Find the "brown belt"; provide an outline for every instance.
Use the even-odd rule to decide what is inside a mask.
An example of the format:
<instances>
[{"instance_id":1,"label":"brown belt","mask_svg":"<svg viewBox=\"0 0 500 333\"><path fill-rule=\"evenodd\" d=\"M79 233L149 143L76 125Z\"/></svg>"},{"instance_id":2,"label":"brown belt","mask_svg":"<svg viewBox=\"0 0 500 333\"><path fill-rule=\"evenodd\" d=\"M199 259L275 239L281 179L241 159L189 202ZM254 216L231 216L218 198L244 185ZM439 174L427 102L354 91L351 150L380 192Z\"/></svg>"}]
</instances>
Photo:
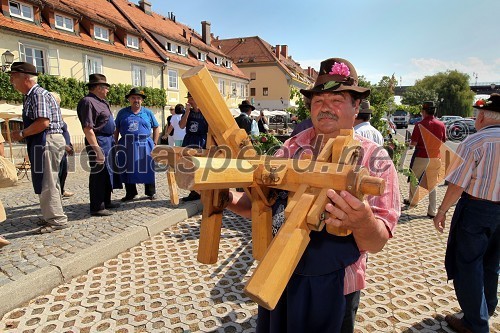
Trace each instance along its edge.
<instances>
[{"instance_id":1,"label":"brown belt","mask_svg":"<svg viewBox=\"0 0 500 333\"><path fill-rule=\"evenodd\" d=\"M494 204L500 205L500 201L493 201L489 200L476 197L464 192L465 193L467 198L472 200L485 201L490 202Z\"/></svg>"}]
</instances>

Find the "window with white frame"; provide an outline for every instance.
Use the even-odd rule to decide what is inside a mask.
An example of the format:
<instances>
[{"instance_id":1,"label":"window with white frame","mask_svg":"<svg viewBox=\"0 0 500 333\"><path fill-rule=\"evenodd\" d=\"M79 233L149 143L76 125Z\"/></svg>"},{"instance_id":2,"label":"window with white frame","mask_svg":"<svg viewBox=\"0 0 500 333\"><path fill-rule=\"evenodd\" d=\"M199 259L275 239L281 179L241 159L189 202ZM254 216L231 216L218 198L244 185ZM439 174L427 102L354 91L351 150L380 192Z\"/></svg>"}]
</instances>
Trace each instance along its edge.
<instances>
[{"instance_id":1,"label":"window with white frame","mask_svg":"<svg viewBox=\"0 0 500 333\"><path fill-rule=\"evenodd\" d=\"M55 14L55 26L60 29L72 32L74 31L74 22L72 18L59 14Z\"/></svg>"},{"instance_id":2,"label":"window with white frame","mask_svg":"<svg viewBox=\"0 0 500 333\"><path fill-rule=\"evenodd\" d=\"M225 60L223 64L226 68L232 68L232 62L228 60Z\"/></svg>"},{"instance_id":3,"label":"window with white frame","mask_svg":"<svg viewBox=\"0 0 500 333\"><path fill-rule=\"evenodd\" d=\"M198 60L203 61L203 62L206 61L206 53L205 53L198 51L198 55L197 56Z\"/></svg>"},{"instance_id":4,"label":"window with white frame","mask_svg":"<svg viewBox=\"0 0 500 333\"><path fill-rule=\"evenodd\" d=\"M136 65L132 65L132 85L136 87L143 86L145 86L145 78L146 68L143 66Z\"/></svg>"},{"instance_id":5,"label":"window with white frame","mask_svg":"<svg viewBox=\"0 0 500 333\"><path fill-rule=\"evenodd\" d=\"M178 45L177 48L177 53L184 56L186 55L186 48L180 45Z\"/></svg>"},{"instance_id":6,"label":"window with white frame","mask_svg":"<svg viewBox=\"0 0 500 333\"><path fill-rule=\"evenodd\" d=\"M47 50L43 48L22 44L20 44L20 56L21 60L33 64L36 68L38 73L47 73Z\"/></svg>"},{"instance_id":7,"label":"window with white frame","mask_svg":"<svg viewBox=\"0 0 500 333\"><path fill-rule=\"evenodd\" d=\"M106 28L102 26L96 25L94 27L94 37L97 39L105 41L109 41L109 29Z\"/></svg>"},{"instance_id":8,"label":"window with white frame","mask_svg":"<svg viewBox=\"0 0 500 333\"><path fill-rule=\"evenodd\" d=\"M17 1L9 1L9 11L11 16L31 21L34 21L34 15L33 6Z\"/></svg>"},{"instance_id":9,"label":"window with white frame","mask_svg":"<svg viewBox=\"0 0 500 333\"><path fill-rule=\"evenodd\" d=\"M225 81L221 79L219 79L219 90L222 95L225 95Z\"/></svg>"},{"instance_id":10,"label":"window with white frame","mask_svg":"<svg viewBox=\"0 0 500 333\"><path fill-rule=\"evenodd\" d=\"M169 89L178 89L178 74L177 70L169 69L168 72L168 85Z\"/></svg>"},{"instance_id":11,"label":"window with white frame","mask_svg":"<svg viewBox=\"0 0 500 333\"><path fill-rule=\"evenodd\" d=\"M136 36L131 35L127 35L127 39L126 44L127 42L127 47L133 48L135 49L139 49L139 38Z\"/></svg>"},{"instance_id":12,"label":"window with white frame","mask_svg":"<svg viewBox=\"0 0 500 333\"><path fill-rule=\"evenodd\" d=\"M166 50L170 52L176 52L176 45L170 42L166 42Z\"/></svg>"},{"instance_id":13,"label":"window with white frame","mask_svg":"<svg viewBox=\"0 0 500 333\"><path fill-rule=\"evenodd\" d=\"M214 60L214 64L216 65L220 65L219 57L215 56L214 55L214 59L212 60Z\"/></svg>"},{"instance_id":14,"label":"window with white frame","mask_svg":"<svg viewBox=\"0 0 500 333\"><path fill-rule=\"evenodd\" d=\"M241 97L245 97L247 96L246 91L246 85L242 83L240 85L240 95Z\"/></svg>"},{"instance_id":15,"label":"window with white frame","mask_svg":"<svg viewBox=\"0 0 500 333\"><path fill-rule=\"evenodd\" d=\"M87 55L86 57L85 55L85 62L86 80L87 80L89 75L92 74L103 74L103 70L102 59L97 57Z\"/></svg>"},{"instance_id":16,"label":"window with white frame","mask_svg":"<svg viewBox=\"0 0 500 333\"><path fill-rule=\"evenodd\" d=\"M238 83L234 82L232 83L231 84L231 93L233 97L237 96L237 84Z\"/></svg>"}]
</instances>

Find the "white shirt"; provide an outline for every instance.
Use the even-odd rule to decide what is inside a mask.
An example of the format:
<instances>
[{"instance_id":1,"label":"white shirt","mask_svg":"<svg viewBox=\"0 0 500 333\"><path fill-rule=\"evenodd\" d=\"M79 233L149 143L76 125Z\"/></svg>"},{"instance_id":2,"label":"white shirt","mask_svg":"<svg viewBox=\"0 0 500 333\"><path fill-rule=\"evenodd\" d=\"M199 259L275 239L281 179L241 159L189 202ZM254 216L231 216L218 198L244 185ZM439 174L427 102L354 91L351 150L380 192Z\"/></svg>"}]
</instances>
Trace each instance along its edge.
<instances>
[{"instance_id":1,"label":"white shirt","mask_svg":"<svg viewBox=\"0 0 500 333\"><path fill-rule=\"evenodd\" d=\"M384 140L382 134L374 127L369 123L371 122L363 122L353 127L356 133L382 146L384 144Z\"/></svg>"},{"instance_id":2,"label":"white shirt","mask_svg":"<svg viewBox=\"0 0 500 333\"><path fill-rule=\"evenodd\" d=\"M174 114L171 119L170 122L174 130L173 139L176 140L183 140L184 137L186 133L186 128L182 129L179 127L179 123L182 117L182 114Z\"/></svg>"}]
</instances>

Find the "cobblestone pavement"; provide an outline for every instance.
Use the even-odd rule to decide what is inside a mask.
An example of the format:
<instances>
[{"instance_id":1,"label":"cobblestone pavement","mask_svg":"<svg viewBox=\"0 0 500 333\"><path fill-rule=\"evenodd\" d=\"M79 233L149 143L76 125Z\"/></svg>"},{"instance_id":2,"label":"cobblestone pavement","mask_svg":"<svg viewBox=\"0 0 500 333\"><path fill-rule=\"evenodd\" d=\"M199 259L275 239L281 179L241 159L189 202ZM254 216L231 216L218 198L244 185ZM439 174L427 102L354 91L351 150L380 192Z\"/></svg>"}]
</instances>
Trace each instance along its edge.
<instances>
[{"instance_id":1,"label":"cobblestone pavement","mask_svg":"<svg viewBox=\"0 0 500 333\"><path fill-rule=\"evenodd\" d=\"M228 212L224 216L218 263L211 265L200 264L196 260L200 219L199 215L184 220L81 275L58 286L49 293L34 298L22 306L7 313L0 322L0 331L15 332L255 332L256 304L243 294L243 286L255 267L251 252L251 233L249 221ZM447 282L443 265L447 234L438 234L426 216L427 200L417 207L403 212L395 236L380 253L370 255L367 274L368 286L363 292L355 332L453 332L444 321L444 315L460 311L451 283ZM29 209L30 217L26 219L17 218L17 222L23 226L6 233L3 224L0 229L16 244L7 253L14 267L20 271L15 276L22 276L24 271L17 268L18 262L31 260L42 267L50 258L65 255L116 232L122 232L127 226L137 224L169 208L164 190L160 191L161 200L154 202L141 200L121 207L105 228L103 221L88 217L86 198L86 181L81 181L79 187L75 186L81 175L70 175L68 189L79 193L67 203L75 232L71 234L29 237L25 233L33 228L37 210L36 196L30 199L14 194L25 208ZM6 200L9 214L22 214L8 194L2 193L2 200ZM490 320L491 332L500 332L500 317L496 314ZM438 190L438 201L442 198L446 187L440 186ZM79 241L77 231L83 233L90 229L82 238L89 241ZM406 185L401 177L402 193L407 194ZM66 248L53 243L72 244ZM16 224L11 221L8 228L14 228ZM3 261L7 247L1 251ZM46 244L50 249L43 252ZM77 241L82 244L74 246Z\"/></svg>"}]
</instances>

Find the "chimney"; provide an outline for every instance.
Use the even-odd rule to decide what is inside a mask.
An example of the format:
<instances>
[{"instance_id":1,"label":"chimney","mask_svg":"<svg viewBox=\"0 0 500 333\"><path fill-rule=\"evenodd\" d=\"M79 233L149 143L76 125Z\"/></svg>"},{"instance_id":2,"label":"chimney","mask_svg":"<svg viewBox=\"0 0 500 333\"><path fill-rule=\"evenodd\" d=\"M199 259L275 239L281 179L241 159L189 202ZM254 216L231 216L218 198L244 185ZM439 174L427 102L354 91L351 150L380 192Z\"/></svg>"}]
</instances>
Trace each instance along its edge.
<instances>
[{"instance_id":1,"label":"chimney","mask_svg":"<svg viewBox=\"0 0 500 333\"><path fill-rule=\"evenodd\" d=\"M275 50L275 54L279 61L280 57L280 45L276 45Z\"/></svg>"},{"instance_id":2,"label":"chimney","mask_svg":"<svg viewBox=\"0 0 500 333\"><path fill-rule=\"evenodd\" d=\"M312 67L308 66L307 73L308 77L312 77L312 73L311 68Z\"/></svg>"},{"instance_id":3,"label":"chimney","mask_svg":"<svg viewBox=\"0 0 500 333\"><path fill-rule=\"evenodd\" d=\"M286 58L284 59L288 58L288 46L286 45L281 45L281 54Z\"/></svg>"},{"instance_id":4,"label":"chimney","mask_svg":"<svg viewBox=\"0 0 500 333\"><path fill-rule=\"evenodd\" d=\"M151 7L151 1L149 0L140 0L138 3L141 10L146 14L150 15L152 14Z\"/></svg>"},{"instance_id":5,"label":"chimney","mask_svg":"<svg viewBox=\"0 0 500 333\"><path fill-rule=\"evenodd\" d=\"M201 22L202 26L202 39L205 44L209 46L211 45L211 35L210 26L211 26L210 22L204 21Z\"/></svg>"},{"instance_id":6,"label":"chimney","mask_svg":"<svg viewBox=\"0 0 500 333\"><path fill-rule=\"evenodd\" d=\"M187 38L187 34L186 29L183 29L183 37L186 38Z\"/></svg>"}]
</instances>

